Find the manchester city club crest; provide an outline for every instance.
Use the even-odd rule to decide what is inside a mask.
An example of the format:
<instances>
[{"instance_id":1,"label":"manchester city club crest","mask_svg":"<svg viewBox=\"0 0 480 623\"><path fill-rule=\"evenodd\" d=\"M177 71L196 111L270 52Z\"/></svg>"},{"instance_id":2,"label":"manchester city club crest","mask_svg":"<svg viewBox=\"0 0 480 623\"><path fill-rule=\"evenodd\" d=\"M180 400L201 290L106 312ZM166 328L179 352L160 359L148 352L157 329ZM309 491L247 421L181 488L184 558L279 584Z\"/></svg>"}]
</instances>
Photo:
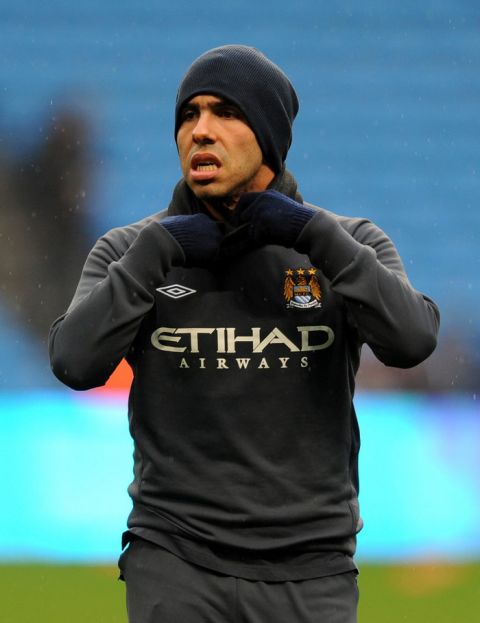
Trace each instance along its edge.
<instances>
[{"instance_id":1,"label":"manchester city club crest","mask_svg":"<svg viewBox=\"0 0 480 623\"><path fill-rule=\"evenodd\" d=\"M284 296L287 303L287 308L296 308L301 309L320 308L322 305L321 301L322 295L319 283L316 275L317 270L313 268L307 269L300 268L298 269L288 269L285 271L284 292Z\"/></svg>"}]
</instances>

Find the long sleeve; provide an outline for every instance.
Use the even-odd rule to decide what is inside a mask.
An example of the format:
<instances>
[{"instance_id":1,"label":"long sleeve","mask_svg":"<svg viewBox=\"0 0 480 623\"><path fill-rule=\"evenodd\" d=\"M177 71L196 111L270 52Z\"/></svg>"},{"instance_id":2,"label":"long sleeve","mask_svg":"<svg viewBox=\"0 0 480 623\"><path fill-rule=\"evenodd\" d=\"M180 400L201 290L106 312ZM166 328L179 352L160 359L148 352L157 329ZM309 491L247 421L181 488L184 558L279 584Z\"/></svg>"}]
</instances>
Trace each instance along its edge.
<instances>
[{"instance_id":1,"label":"long sleeve","mask_svg":"<svg viewBox=\"0 0 480 623\"><path fill-rule=\"evenodd\" d=\"M428 357L435 348L439 325L439 311L434 302L413 288L407 278L400 258L393 244L383 231L367 220L339 217L325 210L320 209L302 231L295 247L308 254L313 264L319 267L330 281L333 289L344 297L350 319L358 333L360 341L368 344L380 361L387 365L404 368L416 365Z\"/></svg>"},{"instance_id":2,"label":"long sleeve","mask_svg":"<svg viewBox=\"0 0 480 623\"><path fill-rule=\"evenodd\" d=\"M154 305L154 289L160 285L173 264L183 263L183 252L177 243L156 220L146 219L135 226L114 229L100 239L89 254L73 299L66 313L55 321L51 329L49 339L49 350L52 370L59 380L74 389L86 389L103 385L130 348L143 318Z\"/></svg>"}]
</instances>

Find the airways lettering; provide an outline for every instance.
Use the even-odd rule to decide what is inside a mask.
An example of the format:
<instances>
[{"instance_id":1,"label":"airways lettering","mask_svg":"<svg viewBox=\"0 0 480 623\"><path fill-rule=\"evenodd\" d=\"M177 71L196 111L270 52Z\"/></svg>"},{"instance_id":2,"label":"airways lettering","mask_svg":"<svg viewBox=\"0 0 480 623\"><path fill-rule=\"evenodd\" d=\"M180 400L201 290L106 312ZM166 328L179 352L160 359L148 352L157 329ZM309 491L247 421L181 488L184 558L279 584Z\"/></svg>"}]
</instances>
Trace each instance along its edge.
<instances>
[{"instance_id":1,"label":"airways lettering","mask_svg":"<svg viewBox=\"0 0 480 623\"><path fill-rule=\"evenodd\" d=\"M236 335L236 329L231 327L225 328L181 328L161 327L155 330L151 337L151 342L154 347L161 351L180 353L188 352L193 354L197 354L211 349L212 344L207 344L207 340L214 341L215 353L222 354L235 354L237 343L251 343L251 353L263 353L268 346L275 345L283 345L290 353L318 351L329 347L334 341L334 332L330 327L323 325L317 326L297 326L297 332L301 334L297 338L297 343L288 337L279 329L275 327L262 339L260 327L252 327L250 335Z\"/></svg>"},{"instance_id":2,"label":"airways lettering","mask_svg":"<svg viewBox=\"0 0 480 623\"><path fill-rule=\"evenodd\" d=\"M290 357L270 357L272 358L263 357L259 360L254 361L249 357L236 358L214 357L208 359L182 356L178 365L179 369L198 369L203 370L207 369L226 370L239 370L243 371L254 368L258 370L279 369L288 369L290 366ZM295 361L294 364L303 368L309 368L309 357L304 355Z\"/></svg>"}]
</instances>

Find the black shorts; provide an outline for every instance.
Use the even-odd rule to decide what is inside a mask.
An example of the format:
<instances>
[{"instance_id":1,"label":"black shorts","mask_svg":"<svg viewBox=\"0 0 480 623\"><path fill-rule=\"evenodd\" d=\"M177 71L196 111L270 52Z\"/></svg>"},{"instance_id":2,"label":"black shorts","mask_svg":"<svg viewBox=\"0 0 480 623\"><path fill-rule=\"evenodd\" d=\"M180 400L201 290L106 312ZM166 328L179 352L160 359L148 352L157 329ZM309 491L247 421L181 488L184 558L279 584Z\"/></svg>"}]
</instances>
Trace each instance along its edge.
<instances>
[{"instance_id":1,"label":"black shorts","mask_svg":"<svg viewBox=\"0 0 480 623\"><path fill-rule=\"evenodd\" d=\"M358 590L355 571L321 578L298 581L276 582L253 581L220 574L190 563L156 545L141 539L134 539L118 560L122 578L126 583L127 610L130 623L357 623Z\"/></svg>"}]
</instances>

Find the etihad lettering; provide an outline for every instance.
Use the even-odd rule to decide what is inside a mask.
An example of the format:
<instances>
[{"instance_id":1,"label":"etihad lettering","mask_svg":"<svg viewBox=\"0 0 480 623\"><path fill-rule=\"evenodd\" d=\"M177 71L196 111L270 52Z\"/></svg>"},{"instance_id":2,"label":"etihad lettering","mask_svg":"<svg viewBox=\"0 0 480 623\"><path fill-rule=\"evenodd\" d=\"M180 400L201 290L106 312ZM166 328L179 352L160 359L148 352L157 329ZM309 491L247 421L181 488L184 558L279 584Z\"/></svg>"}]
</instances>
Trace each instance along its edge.
<instances>
[{"instance_id":1,"label":"etihad lettering","mask_svg":"<svg viewBox=\"0 0 480 623\"><path fill-rule=\"evenodd\" d=\"M237 335L236 329L232 327L210 328L182 328L160 327L153 332L151 338L152 345L157 349L164 352L198 354L212 351L212 346L217 354L236 354L238 344L248 344L252 354L262 354L267 349L274 347L282 346L291 353L319 351L328 348L334 341L334 332L330 327L322 325L296 327L297 332L301 335L289 338L281 330L275 327L266 335L262 338L260 327L252 327L249 334Z\"/></svg>"}]
</instances>

